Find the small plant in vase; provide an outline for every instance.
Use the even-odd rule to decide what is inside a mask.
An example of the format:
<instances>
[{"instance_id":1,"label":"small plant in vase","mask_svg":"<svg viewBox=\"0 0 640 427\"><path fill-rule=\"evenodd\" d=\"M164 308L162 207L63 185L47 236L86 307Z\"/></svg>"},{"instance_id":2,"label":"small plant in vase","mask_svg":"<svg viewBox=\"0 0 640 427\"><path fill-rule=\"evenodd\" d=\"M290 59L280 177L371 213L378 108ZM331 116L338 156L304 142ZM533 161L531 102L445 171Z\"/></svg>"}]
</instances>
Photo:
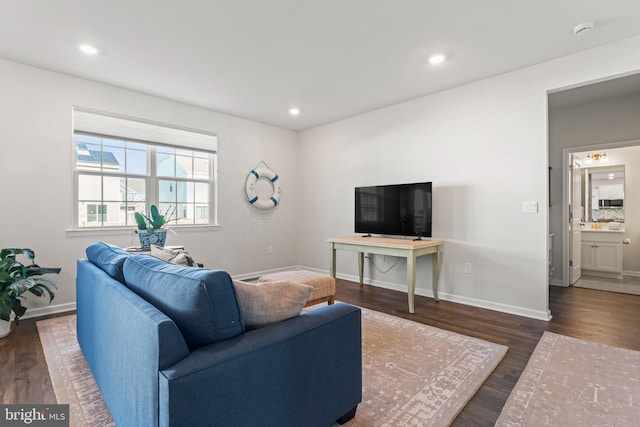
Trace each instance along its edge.
<instances>
[{"instance_id":1,"label":"small plant in vase","mask_svg":"<svg viewBox=\"0 0 640 427\"><path fill-rule=\"evenodd\" d=\"M175 207L170 215L171 205L164 214L160 214L157 205L151 205L149 215L143 214L139 212L135 212L135 219L137 224L137 228L135 232L139 235L140 239L141 248L149 248L151 244L159 246L164 246L165 244L167 231L165 228L166 224L170 221L175 211Z\"/></svg>"}]
</instances>

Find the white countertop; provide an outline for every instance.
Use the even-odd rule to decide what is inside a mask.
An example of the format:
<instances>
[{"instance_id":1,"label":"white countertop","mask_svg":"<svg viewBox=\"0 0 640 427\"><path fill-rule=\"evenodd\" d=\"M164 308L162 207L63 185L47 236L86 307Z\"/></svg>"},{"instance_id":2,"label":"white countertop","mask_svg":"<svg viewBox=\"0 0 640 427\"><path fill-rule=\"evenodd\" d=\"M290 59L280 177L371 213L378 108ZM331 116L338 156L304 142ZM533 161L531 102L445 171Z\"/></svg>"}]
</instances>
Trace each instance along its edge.
<instances>
[{"instance_id":1,"label":"white countertop","mask_svg":"<svg viewBox=\"0 0 640 427\"><path fill-rule=\"evenodd\" d=\"M624 229L620 230L599 229L593 229L585 228L581 230L582 232L601 233L624 233L625 231Z\"/></svg>"}]
</instances>

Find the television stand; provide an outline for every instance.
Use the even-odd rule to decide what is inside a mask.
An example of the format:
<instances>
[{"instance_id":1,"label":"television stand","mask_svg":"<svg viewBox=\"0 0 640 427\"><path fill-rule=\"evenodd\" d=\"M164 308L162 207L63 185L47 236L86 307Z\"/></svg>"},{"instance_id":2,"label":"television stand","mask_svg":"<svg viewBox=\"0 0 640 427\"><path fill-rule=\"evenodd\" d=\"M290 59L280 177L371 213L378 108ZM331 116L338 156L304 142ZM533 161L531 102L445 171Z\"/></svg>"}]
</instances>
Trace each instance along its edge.
<instances>
[{"instance_id":1,"label":"television stand","mask_svg":"<svg viewBox=\"0 0 640 427\"><path fill-rule=\"evenodd\" d=\"M434 299L438 302L438 284L440 268L440 248L444 242L433 240L417 240L411 241L404 239L373 237L365 239L358 236L349 236L326 239L331 245L331 256L330 273L332 277L336 279L336 250L358 251L359 277L359 283L363 286L364 258L364 253L380 254L407 258L407 280L409 313L414 313L415 277L416 273L416 258L425 255L432 254L432 286Z\"/></svg>"}]
</instances>

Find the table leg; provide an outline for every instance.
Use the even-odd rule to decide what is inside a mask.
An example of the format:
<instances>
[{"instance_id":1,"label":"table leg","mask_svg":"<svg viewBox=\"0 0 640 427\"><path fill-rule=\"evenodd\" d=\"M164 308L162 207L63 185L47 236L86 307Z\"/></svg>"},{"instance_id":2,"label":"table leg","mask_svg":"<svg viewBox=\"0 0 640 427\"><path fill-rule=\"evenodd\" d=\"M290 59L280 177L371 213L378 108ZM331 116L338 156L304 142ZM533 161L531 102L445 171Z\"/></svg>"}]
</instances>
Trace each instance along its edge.
<instances>
[{"instance_id":1,"label":"table leg","mask_svg":"<svg viewBox=\"0 0 640 427\"><path fill-rule=\"evenodd\" d=\"M407 258L407 275L408 293L408 297L409 313L414 313L414 302L415 286L416 264L416 259L415 255L408 255Z\"/></svg>"},{"instance_id":2,"label":"table leg","mask_svg":"<svg viewBox=\"0 0 640 427\"><path fill-rule=\"evenodd\" d=\"M334 243L331 243L331 247L330 266L330 273L331 277L336 278L336 251Z\"/></svg>"},{"instance_id":3,"label":"table leg","mask_svg":"<svg viewBox=\"0 0 640 427\"><path fill-rule=\"evenodd\" d=\"M433 292L435 301L439 301L438 294L438 286L440 270L440 252L439 247L436 248L436 252L432 254L432 278Z\"/></svg>"},{"instance_id":4,"label":"table leg","mask_svg":"<svg viewBox=\"0 0 640 427\"><path fill-rule=\"evenodd\" d=\"M363 285L364 262L364 252L360 252L358 253L359 275L359 281L360 285Z\"/></svg>"}]
</instances>

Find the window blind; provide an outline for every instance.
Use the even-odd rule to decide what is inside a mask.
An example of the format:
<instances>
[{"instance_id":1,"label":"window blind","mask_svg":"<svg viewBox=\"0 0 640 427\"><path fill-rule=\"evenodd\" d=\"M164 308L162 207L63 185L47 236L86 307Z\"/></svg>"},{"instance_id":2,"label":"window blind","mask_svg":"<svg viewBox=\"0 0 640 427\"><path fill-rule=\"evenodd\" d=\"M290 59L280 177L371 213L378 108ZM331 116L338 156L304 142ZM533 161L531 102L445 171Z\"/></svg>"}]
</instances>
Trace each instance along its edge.
<instances>
[{"instance_id":1,"label":"window blind","mask_svg":"<svg viewBox=\"0 0 640 427\"><path fill-rule=\"evenodd\" d=\"M74 107L73 112L73 126L75 131L111 136L159 144L184 147L191 149L215 153L217 152L217 136L211 133L203 132L140 119L135 119L108 113Z\"/></svg>"}]
</instances>

